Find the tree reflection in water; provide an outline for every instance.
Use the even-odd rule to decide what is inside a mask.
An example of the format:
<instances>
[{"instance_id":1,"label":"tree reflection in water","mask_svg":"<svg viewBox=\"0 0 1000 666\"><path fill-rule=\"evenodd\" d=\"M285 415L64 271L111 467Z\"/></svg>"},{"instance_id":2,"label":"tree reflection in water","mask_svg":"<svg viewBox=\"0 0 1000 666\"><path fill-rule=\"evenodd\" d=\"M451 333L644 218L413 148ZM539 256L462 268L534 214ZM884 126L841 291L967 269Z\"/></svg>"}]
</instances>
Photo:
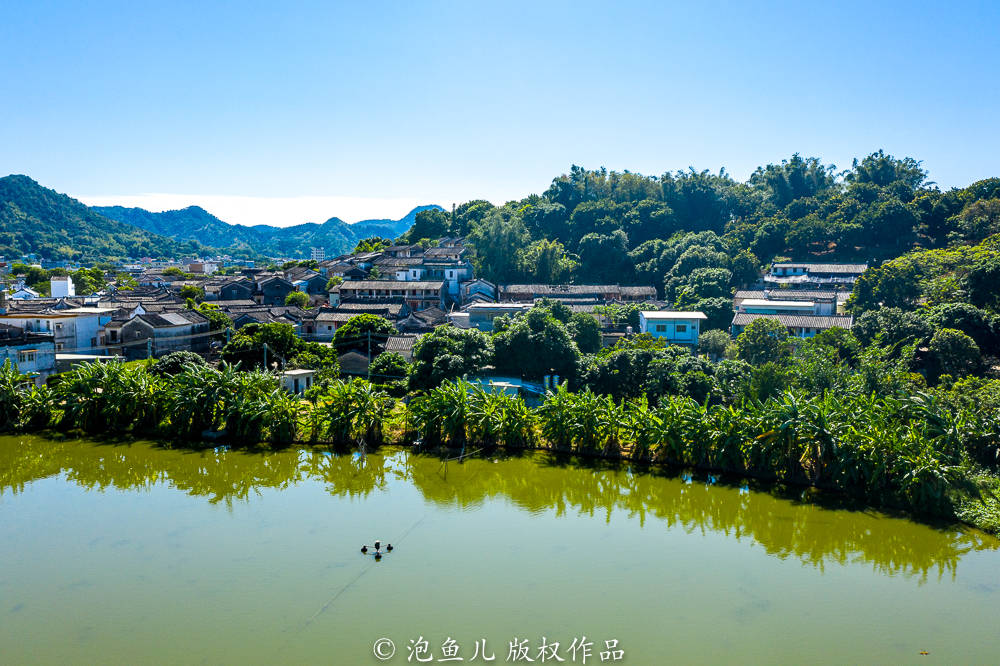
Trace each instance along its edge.
<instances>
[{"instance_id":1,"label":"tree reflection in water","mask_svg":"<svg viewBox=\"0 0 1000 666\"><path fill-rule=\"evenodd\" d=\"M162 483L213 503L245 502L263 489L283 489L305 482L320 483L335 497L363 498L397 483L413 485L428 500L440 506L472 507L500 500L532 513L553 512L560 517L572 512L611 520L636 519L645 527L680 528L688 532L712 532L759 543L771 556L796 559L820 569L831 563L865 562L884 574L954 576L960 557L973 550L998 548L1000 541L971 529L936 528L867 511L832 510L735 487L605 464L592 465L543 453L455 462L395 449L365 455L304 449L262 452L174 449L141 442L122 444L51 440L30 436L0 437L0 493L21 492L33 481L59 475L87 490L145 490Z\"/></svg>"}]
</instances>

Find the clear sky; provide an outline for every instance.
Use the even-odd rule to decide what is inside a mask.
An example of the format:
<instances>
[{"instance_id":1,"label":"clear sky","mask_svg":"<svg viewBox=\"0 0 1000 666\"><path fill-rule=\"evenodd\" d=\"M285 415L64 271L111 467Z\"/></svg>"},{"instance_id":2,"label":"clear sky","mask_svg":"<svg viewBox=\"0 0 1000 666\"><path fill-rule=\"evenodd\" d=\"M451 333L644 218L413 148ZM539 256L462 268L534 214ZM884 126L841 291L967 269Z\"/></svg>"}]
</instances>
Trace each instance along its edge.
<instances>
[{"instance_id":1,"label":"clear sky","mask_svg":"<svg viewBox=\"0 0 1000 666\"><path fill-rule=\"evenodd\" d=\"M1000 3L924 2L589 2L585 1L407 2L59 2L8 0L0 4L0 173L21 173L85 201L163 208L198 203L230 222L288 224L337 216L347 220L400 215L417 203L449 204L482 197L498 203L542 190L571 164L656 174L692 166L746 178L756 166L801 153L842 167L876 149L920 159L943 188L1000 174Z\"/></svg>"}]
</instances>

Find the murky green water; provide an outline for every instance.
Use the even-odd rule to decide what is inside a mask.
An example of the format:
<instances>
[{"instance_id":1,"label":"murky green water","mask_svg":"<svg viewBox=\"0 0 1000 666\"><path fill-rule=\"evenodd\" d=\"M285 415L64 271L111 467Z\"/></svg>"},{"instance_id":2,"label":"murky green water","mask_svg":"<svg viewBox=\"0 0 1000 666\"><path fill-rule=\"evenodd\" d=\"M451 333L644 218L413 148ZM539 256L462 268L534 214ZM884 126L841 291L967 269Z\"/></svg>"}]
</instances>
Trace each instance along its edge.
<instances>
[{"instance_id":1,"label":"murky green water","mask_svg":"<svg viewBox=\"0 0 1000 666\"><path fill-rule=\"evenodd\" d=\"M0 663L377 663L372 644L383 636L395 642L397 654L386 663L406 663L409 639L425 638L436 660L446 637L453 638L468 663L480 638L502 664L513 638L528 639L534 659L543 637L561 643L558 654L572 664L569 644L580 635L595 643L587 663L600 663L606 640L617 640L627 663L996 663L1000 657L1000 551L996 540L975 531L942 530L873 513L829 510L699 481L557 465L543 455L455 463L392 450L363 458L299 451L268 454L166 450L145 444L113 445L0 437ZM357 550L378 536L398 546L379 562Z\"/></svg>"}]
</instances>

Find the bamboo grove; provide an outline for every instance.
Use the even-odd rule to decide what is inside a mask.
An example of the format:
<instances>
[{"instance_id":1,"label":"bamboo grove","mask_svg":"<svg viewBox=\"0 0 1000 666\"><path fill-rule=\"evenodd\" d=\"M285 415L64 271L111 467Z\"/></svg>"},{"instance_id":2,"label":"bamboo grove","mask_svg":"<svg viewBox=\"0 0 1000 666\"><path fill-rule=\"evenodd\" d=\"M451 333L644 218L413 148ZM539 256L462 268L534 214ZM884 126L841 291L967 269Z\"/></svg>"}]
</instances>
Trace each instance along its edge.
<instances>
[{"instance_id":1,"label":"bamboo grove","mask_svg":"<svg viewBox=\"0 0 1000 666\"><path fill-rule=\"evenodd\" d=\"M589 391L571 392L564 386L548 394L538 407L530 407L522 398L453 380L403 400L364 380L337 380L315 387L304 400L282 390L276 376L262 371L243 372L232 366L186 365L176 374L160 376L141 365L114 363L81 365L52 387L34 387L6 364L0 368L0 428L6 432L52 430L96 436L129 436L190 443L221 442L233 447L285 446L299 443L359 446L418 443L422 448L544 449L581 455L629 459L635 463L678 466L840 491L872 505L901 507L917 514L961 518L995 531L999 505L982 479L995 480L1000 423L997 411L946 400L930 392L900 390L883 395L856 390L810 394L796 387L763 399L745 398L736 403L698 402L688 396L664 395L654 405L642 398L618 400Z\"/></svg>"}]
</instances>

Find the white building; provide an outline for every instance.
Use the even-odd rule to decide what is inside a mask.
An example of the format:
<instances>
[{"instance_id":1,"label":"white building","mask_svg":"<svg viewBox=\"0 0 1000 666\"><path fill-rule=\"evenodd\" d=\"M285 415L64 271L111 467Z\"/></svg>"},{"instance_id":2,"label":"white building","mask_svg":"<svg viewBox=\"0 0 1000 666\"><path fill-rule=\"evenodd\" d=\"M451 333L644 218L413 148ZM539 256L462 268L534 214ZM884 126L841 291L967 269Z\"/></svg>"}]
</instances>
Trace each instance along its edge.
<instances>
[{"instance_id":1,"label":"white building","mask_svg":"<svg viewBox=\"0 0 1000 666\"><path fill-rule=\"evenodd\" d=\"M200 262L193 262L188 265L188 272L194 274L210 275L218 271L220 266L219 262L211 261L204 261Z\"/></svg>"},{"instance_id":2,"label":"white building","mask_svg":"<svg viewBox=\"0 0 1000 666\"><path fill-rule=\"evenodd\" d=\"M301 395L313 385L316 371L312 369L293 369L282 372L280 381L283 388L290 393L294 395Z\"/></svg>"},{"instance_id":3,"label":"white building","mask_svg":"<svg viewBox=\"0 0 1000 666\"><path fill-rule=\"evenodd\" d=\"M31 300L39 298L40 294L36 291L26 286L21 286L16 288L9 294L9 298L17 300Z\"/></svg>"},{"instance_id":4,"label":"white building","mask_svg":"<svg viewBox=\"0 0 1000 666\"><path fill-rule=\"evenodd\" d=\"M20 374L30 376L37 386L43 385L47 377L55 372L55 348L52 334L41 334L28 332L13 326L0 324L0 366L9 361L12 367Z\"/></svg>"},{"instance_id":5,"label":"white building","mask_svg":"<svg viewBox=\"0 0 1000 666\"><path fill-rule=\"evenodd\" d=\"M320 262L325 261L325 249L321 247L312 247L310 257L312 261Z\"/></svg>"},{"instance_id":6,"label":"white building","mask_svg":"<svg viewBox=\"0 0 1000 666\"><path fill-rule=\"evenodd\" d=\"M71 277L67 276L54 276L50 278L51 297L58 298L72 297L76 296L75 287Z\"/></svg>"},{"instance_id":7,"label":"white building","mask_svg":"<svg viewBox=\"0 0 1000 666\"><path fill-rule=\"evenodd\" d=\"M680 344L697 345L700 331L700 322L708 317L701 312L661 311L641 311L639 315L640 333L646 333L658 339L662 339L671 344Z\"/></svg>"},{"instance_id":8,"label":"white building","mask_svg":"<svg viewBox=\"0 0 1000 666\"><path fill-rule=\"evenodd\" d=\"M0 316L0 323L16 327L28 332L53 334L56 351L75 351L103 349L100 332L103 326L111 321L116 308L98 307L77 307L62 309L49 308L38 312L10 310Z\"/></svg>"}]
</instances>

